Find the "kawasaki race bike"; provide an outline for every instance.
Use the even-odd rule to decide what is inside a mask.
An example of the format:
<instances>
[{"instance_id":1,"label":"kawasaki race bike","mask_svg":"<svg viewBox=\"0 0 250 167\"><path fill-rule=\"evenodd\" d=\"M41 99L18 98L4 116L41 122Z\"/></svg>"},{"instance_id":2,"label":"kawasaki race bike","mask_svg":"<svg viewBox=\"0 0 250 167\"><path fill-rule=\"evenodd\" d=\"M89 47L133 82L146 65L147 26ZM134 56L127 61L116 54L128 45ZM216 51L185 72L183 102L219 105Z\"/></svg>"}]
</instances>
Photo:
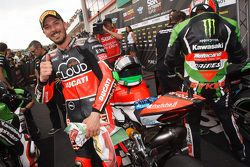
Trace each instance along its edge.
<instances>
[{"instance_id":1,"label":"kawasaki race bike","mask_svg":"<svg viewBox=\"0 0 250 167\"><path fill-rule=\"evenodd\" d=\"M243 67L240 65L229 65L228 70L228 77L230 81L231 89L233 94L231 102L231 108L237 124L241 132L245 139L250 140L250 89L250 63L249 63Z\"/></svg>"},{"instance_id":2,"label":"kawasaki race bike","mask_svg":"<svg viewBox=\"0 0 250 167\"><path fill-rule=\"evenodd\" d=\"M7 122L11 124L18 129L22 136L21 137L21 142L23 146L23 151L16 154L9 150L8 146L1 150L0 158L2 161L1 163L5 164L6 167L17 167L21 166L28 167L36 167L37 165L37 160L40 154L39 150L31 139L28 129L26 121L24 115L20 110L20 109L25 98L19 96L12 90L8 90L2 85L0 85L0 115L0 119Z\"/></svg>"}]
</instances>

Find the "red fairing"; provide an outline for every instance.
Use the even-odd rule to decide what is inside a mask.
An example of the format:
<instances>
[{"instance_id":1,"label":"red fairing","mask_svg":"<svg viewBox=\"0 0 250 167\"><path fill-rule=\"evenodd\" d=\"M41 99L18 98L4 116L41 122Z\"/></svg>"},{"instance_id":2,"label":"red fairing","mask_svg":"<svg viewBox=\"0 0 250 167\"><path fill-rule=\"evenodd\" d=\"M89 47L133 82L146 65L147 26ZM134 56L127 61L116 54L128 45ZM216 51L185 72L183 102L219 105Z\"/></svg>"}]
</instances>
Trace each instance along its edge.
<instances>
[{"instance_id":1,"label":"red fairing","mask_svg":"<svg viewBox=\"0 0 250 167\"><path fill-rule=\"evenodd\" d=\"M114 105L118 105L134 103L136 101L144 99L150 97L150 94L148 89L144 81L142 81L139 85L131 87L130 87L119 85L118 84L115 90L114 94L111 100L111 103Z\"/></svg>"},{"instance_id":2,"label":"red fairing","mask_svg":"<svg viewBox=\"0 0 250 167\"><path fill-rule=\"evenodd\" d=\"M141 116L145 116L161 114L173 112L187 112L186 108L193 105L194 104L193 101L194 99L205 100L203 97L196 95L194 95L194 98L188 98L186 92L170 92L170 93L163 96L161 96L153 103L147 107L142 110L140 114Z\"/></svg>"}]
</instances>

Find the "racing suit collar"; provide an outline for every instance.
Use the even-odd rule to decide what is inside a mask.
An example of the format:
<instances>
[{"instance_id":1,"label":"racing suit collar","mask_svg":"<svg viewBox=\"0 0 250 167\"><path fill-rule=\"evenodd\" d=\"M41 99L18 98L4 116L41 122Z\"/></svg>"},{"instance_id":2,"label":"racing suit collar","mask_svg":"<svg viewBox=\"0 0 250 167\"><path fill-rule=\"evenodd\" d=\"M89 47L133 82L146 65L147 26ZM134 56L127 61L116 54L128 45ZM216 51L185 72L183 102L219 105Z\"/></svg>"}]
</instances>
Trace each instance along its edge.
<instances>
[{"instance_id":1,"label":"racing suit collar","mask_svg":"<svg viewBox=\"0 0 250 167\"><path fill-rule=\"evenodd\" d=\"M72 37L67 47L63 50L59 48L57 49L61 52L63 52L67 50L70 50L73 46L76 40L76 38L74 37Z\"/></svg>"}]
</instances>

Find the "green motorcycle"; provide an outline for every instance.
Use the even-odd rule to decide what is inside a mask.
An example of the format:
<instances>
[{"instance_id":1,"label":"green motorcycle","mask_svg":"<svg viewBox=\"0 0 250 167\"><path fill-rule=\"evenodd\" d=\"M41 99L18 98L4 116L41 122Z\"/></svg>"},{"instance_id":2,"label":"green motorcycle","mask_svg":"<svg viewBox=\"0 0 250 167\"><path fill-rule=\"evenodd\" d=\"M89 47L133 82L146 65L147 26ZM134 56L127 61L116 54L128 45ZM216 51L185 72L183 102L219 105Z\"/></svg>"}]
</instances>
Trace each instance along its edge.
<instances>
[{"instance_id":1,"label":"green motorcycle","mask_svg":"<svg viewBox=\"0 0 250 167\"><path fill-rule=\"evenodd\" d=\"M18 154L15 154L11 151L9 151L10 147L5 147L5 149L1 149L1 150L5 150L5 155L1 155L5 157L4 158L8 157L10 162L11 161L13 162L5 165L8 167L14 166L16 167L20 166L31 167L36 167L37 165L37 161L40 154L39 150L36 146L34 142L31 138L29 133L29 129L27 125L26 119L23 112L21 110L22 107L25 102L29 100L21 95L20 94L24 91L21 89L8 90L4 85L0 83L0 120L8 123L14 126L18 130L21 135L21 139L20 140L24 149L20 152L20 150Z\"/></svg>"}]
</instances>

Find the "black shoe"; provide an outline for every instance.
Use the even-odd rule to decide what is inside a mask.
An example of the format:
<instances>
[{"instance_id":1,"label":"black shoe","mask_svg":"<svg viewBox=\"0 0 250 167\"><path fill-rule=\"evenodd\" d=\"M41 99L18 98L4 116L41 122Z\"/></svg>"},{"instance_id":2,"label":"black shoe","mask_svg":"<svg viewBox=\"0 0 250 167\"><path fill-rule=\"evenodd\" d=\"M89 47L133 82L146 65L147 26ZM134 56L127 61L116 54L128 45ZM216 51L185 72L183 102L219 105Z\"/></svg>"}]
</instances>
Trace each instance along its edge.
<instances>
[{"instance_id":1,"label":"black shoe","mask_svg":"<svg viewBox=\"0 0 250 167\"><path fill-rule=\"evenodd\" d=\"M239 161L244 162L246 161L246 155L244 151L242 150L237 150L239 151L235 151L235 153L234 153L236 157Z\"/></svg>"},{"instance_id":2,"label":"black shoe","mask_svg":"<svg viewBox=\"0 0 250 167\"><path fill-rule=\"evenodd\" d=\"M51 130L47 133L50 135L53 135L61 129L62 128L54 128L50 129Z\"/></svg>"}]
</instances>

